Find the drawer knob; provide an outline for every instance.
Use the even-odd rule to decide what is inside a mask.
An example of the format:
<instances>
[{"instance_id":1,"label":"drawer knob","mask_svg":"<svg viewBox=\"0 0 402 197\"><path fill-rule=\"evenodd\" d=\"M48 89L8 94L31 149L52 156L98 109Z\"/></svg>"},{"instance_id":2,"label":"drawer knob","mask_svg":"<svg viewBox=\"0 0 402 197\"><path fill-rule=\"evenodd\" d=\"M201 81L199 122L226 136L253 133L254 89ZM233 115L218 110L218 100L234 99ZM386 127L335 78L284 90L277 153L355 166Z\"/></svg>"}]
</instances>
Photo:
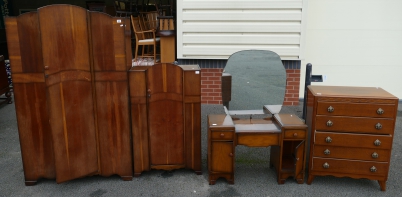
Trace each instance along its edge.
<instances>
[{"instance_id":1,"label":"drawer knob","mask_svg":"<svg viewBox=\"0 0 402 197\"><path fill-rule=\"evenodd\" d=\"M381 141L377 139L374 141L374 145L376 146L380 146L381 145Z\"/></svg>"},{"instance_id":2,"label":"drawer knob","mask_svg":"<svg viewBox=\"0 0 402 197\"><path fill-rule=\"evenodd\" d=\"M324 152L325 155L329 155L330 154L330 150L328 149L327 148Z\"/></svg>"},{"instance_id":3,"label":"drawer knob","mask_svg":"<svg viewBox=\"0 0 402 197\"><path fill-rule=\"evenodd\" d=\"M232 157L233 157L233 153L229 153L229 156Z\"/></svg>"},{"instance_id":4,"label":"drawer knob","mask_svg":"<svg viewBox=\"0 0 402 197\"><path fill-rule=\"evenodd\" d=\"M376 172L377 170L378 169L374 166L373 165L370 169L371 172Z\"/></svg>"},{"instance_id":5,"label":"drawer knob","mask_svg":"<svg viewBox=\"0 0 402 197\"><path fill-rule=\"evenodd\" d=\"M49 68L49 66L46 66L45 65L44 70L48 70Z\"/></svg>"},{"instance_id":6,"label":"drawer knob","mask_svg":"<svg viewBox=\"0 0 402 197\"><path fill-rule=\"evenodd\" d=\"M293 136L296 137L299 135L296 133L294 133Z\"/></svg>"},{"instance_id":7,"label":"drawer knob","mask_svg":"<svg viewBox=\"0 0 402 197\"><path fill-rule=\"evenodd\" d=\"M323 168L328 169L329 167L329 165L326 161L323 165Z\"/></svg>"},{"instance_id":8,"label":"drawer knob","mask_svg":"<svg viewBox=\"0 0 402 197\"><path fill-rule=\"evenodd\" d=\"M382 125L379 123L378 122L375 126L376 129L378 130L382 129Z\"/></svg>"},{"instance_id":9,"label":"drawer knob","mask_svg":"<svg viewBox=\"0 0 402 197\"><path fill-rule=\"evenodd\" d=\"M379 154L378 156L378 153L374 152L373 154L372 152L372 156L371 154L372 158L376 159L377 157L378 159Z\"/></svg>"},{"instance_id":10,"label":"drawer knob","mask_svg":"<svg viewBox=\"0 0 402 197\"><path fill-rule=\"evenodd\" d=\"M332 106L329 106L327 109L328 112L331 113L335 110L334 109Z\"/></svg>"},{"instance_id":11,"label":"drawer knob","mask_svg":"<svg viewBox=\"0 0 402 197\"><path fill-rule=\"evenodd\" d=\"M333 122L329 120L328 120L326 124L329 128L330 127L333 125Z\"/></svg>"},{"instance_id":12,"label":"drawer knob","mask_svg":"<svg viewBox=\"0 0 402 197\"><path fill-rule=\"evenodd\" d=\"M226 134L222 133L221 132L220 137L224 137L225 135Z\"/></svg>"},{"instance_id":13,"label":"drawer knob","mask_svg":"<svg viewBox=\"0 0 402 197\"><path fill-rule=\"evenodd\" d=\"M382 115L384 112L385 111L381 108L379 108L378 110L377 108L377 113L378 115Z\"/></svg>"},{"instance_id":14,"label":"drawer knob","mask_svg":"<svg viewBox=\"0 0 402 197\"><path fill-rule=\"evenodd\" d=\"M327 143L331 143L332 142L332 138L330 138L329 135L325 140Z\"/></svg>"}]
</instances>

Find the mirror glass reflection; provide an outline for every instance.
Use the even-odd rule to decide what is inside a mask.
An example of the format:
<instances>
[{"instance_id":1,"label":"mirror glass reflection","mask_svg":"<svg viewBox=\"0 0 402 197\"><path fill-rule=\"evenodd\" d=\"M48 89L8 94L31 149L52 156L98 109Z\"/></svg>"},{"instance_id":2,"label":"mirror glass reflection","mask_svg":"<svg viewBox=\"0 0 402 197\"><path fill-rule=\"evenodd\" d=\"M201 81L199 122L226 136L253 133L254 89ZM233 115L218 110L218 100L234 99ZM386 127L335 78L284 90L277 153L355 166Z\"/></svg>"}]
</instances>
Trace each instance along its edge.
<instances>
[{"instance_id":1,"label":"mirror glass reflection","mask_svg":"<svg viewBox=\"0 0 402 197\"><path fill-rule=\"evenodd\" d=\"M224 69L224 73L229 73L232 77L232 83L231 100L229 103L229 110L262 110L264 105L282 105L284 100L286 85L286 71L279 56L275 52L264 50L245 50L234 53L230 56Z\"/></svg>"}]
</instances>

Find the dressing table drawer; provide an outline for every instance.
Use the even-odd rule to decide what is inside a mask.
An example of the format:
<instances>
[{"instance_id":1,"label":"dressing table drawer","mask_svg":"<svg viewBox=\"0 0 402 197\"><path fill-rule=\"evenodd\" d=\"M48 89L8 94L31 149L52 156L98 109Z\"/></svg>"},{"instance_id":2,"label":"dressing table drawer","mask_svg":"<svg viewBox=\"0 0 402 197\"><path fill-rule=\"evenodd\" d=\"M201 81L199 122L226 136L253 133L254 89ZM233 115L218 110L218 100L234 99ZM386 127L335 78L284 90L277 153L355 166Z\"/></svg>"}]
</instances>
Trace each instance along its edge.
<instances>
[{"instance_id":1,"label":"dressing table drawer","mask_svg":"<svg viewBox=\"0 0 402 197\"><path fill-rule=\"evenodd\" d=\"M315 132L315 136L314 143L317 145L326 145L335 146L350 147L371 148L386 149L390 149L392 144L392 135L372 135L358 134L346 133L324 132Z\"/></svg>"},{"instance_id":2,"label":"dressing table drawer","mask_svg":"<svg viewBox=\"0 0 402 197\"><path fill-rule=\"evenodd\" d=\"M305 139L306 137L306 131L304 130L285 130L284 133L284 139Z\"/></svg>"},{"instance_id":3,"label":"dressing table drawer","mask_svg":"<svg viewBox=\"0 0 402 197\"><path fill-rule=\"evenodd\" d=\"M352 117L344 116L324 116L320 115L316 117L316 130L332 131L343 132L350 132L367 133L388 134L392 134L394 130L394 125L395 123L393 119L377 118Z\"/></svg>"},{"instance_id":4,"label":"dressing table drawer","mask_svg":"<svg viewBox=\"0 0 402 197\"><path fill-rule=\"evenodd\" d=\"M379 102L384 102L384 104L380 104L364 103L355 103L333 102L317 102L317 115L345 116L362 117L366 117L389 118L393 118L394 115L395 105L391 104L385 104L390 102L384 100L379 100Z\"/></svg>"},{"instance_id":5,"label":"dressing table drawer","mask_svg":"<svg viewBox=\"0 0 402 197\"><path fill-rule=\"evenodd\" d=\"M214 140L233 140L234 135L234 131L229 131L215 130L211 130L211 139Z\"/></svg>"},{"instance_id":6,"label":"dressing table drawer","mask_svg":"<svg viewBox=\"0 0 402 197\"><path fill-rule=\"evenodd\" d=\"M390 157L390 150L388 149L377 149L367 148L345 147L333 146L315 145L313 154L317 157L327 158L350 159L358 160L373 161L378 161L385 162L389 161Z\"/></svg>"},{"instance_id":7,"label":"dressing table drawer","mask_svg":"<svg viewBox=\"0 0 402 197\"><path fill-rule=\"evenodd\" d=\"M321 171L325 171L331 174L332 173L353 174L363 175L376 176L385 176L388 174L388 170L389 162L373 162L354 160L331 159L319 158L314 158L312 164L312 170Z\"/></svg>"}]
</instances>

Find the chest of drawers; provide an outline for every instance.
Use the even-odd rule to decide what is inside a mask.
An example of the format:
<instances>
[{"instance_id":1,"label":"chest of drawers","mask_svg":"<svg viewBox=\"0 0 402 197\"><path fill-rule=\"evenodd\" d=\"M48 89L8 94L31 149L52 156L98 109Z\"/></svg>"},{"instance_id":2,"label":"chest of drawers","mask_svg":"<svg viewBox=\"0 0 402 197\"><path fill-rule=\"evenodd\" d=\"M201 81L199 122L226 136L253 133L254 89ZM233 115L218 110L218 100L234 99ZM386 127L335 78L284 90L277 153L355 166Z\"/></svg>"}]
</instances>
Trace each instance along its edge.
<instances>
[{"instance_id":1,"label":"chest of drawers","mask_svg":"<svg viewBox=\"0 0 402 197\"><path fill-rule=\"evenodd\" d=\"M380 88L372 87L352 87L330 86L309 86L307 98L307 111L306 122L310 131L310 151L308 184L311 184L315 176L323 176L330 175L338 177L364 178L372 180L377 180L382 191L385 191L389 168L395 125L398 102L398 98Z\"/></svg>"}]
</instances>

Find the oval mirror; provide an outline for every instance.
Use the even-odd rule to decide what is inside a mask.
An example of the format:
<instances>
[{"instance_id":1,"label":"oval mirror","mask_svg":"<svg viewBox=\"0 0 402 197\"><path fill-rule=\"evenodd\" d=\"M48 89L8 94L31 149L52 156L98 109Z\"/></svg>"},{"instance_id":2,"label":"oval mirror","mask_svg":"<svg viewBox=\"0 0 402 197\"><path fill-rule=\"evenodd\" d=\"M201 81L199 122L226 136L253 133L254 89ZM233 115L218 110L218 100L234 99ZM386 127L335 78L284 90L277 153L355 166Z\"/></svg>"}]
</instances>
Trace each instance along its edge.
<instances>
[{"instance_id":1,"label":"oval mirror","mask_svg":"<svg viewBox=\"0 0 402 197\"><path fill-rule=\"evenodd\" d=\"M279 56L275 52L264 50L245 50L234 53L230 56L223 71L226 74L230 74L232 78L231 96L231 100L227 106L229 110L262 110L264 105L282 105L284 100L286 85L286 71Z\"/></svg>"}]
</instances>

